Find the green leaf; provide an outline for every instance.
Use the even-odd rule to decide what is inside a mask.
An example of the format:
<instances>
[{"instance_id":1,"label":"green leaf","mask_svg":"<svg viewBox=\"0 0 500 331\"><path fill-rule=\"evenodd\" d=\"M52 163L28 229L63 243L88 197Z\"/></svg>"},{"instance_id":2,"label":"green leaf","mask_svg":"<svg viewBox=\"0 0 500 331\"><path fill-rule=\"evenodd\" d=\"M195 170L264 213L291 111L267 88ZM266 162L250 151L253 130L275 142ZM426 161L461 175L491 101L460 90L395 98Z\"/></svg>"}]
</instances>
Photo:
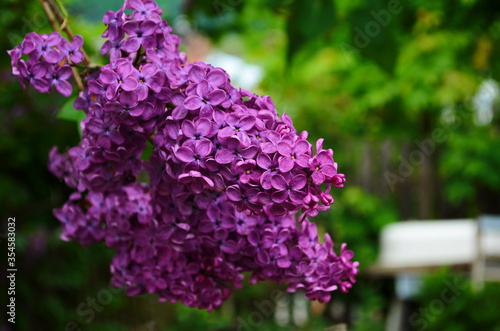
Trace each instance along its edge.
<instances>
[{"instance_id":1,"label":"green leaf","mask_svg":"<svg viewBox=\"0 0 500 331\"><path fill-rule=\"evenodd\" d=\"M60 111L57 116L57 118L67 120L69 121L80 122L86 117L86 114L82 111L74 109L73 104L76 98L77 97L73 97L67 100L67 101L62 107Z\"/></svg>"},{"instance_id":2,"label":"green leaf","mask_svg":"<svg viewBox=\"0 0 500 331\"><path fill-rule=\"evenodd\" d=\"M78 131L80 135L82 134L81 129L80 123L86 116L85 112L80 110L76 110L73 106L74 100L75 102L76 97L71 97L73 98L68 99L66 103L63 105L61 109L57 115L57 118L69 121L76 122Z\"/></svg>"}]
</instances>

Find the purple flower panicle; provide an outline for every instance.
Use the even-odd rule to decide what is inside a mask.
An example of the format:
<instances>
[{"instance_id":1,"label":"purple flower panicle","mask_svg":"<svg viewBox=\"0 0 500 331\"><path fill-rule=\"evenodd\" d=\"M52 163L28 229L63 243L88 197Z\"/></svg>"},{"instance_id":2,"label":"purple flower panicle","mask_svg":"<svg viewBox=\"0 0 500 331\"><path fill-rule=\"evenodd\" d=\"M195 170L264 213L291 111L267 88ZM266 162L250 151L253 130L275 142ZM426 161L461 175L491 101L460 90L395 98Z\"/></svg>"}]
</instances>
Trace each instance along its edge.
<instances>
[{"instance_id":1,"label":"purple flower panicle","mask_svg":"<svg viewBox=\"0 0 500 331\"><path fill-rule=\"evenodd\" d=\"M309 299L328 301L332 290L347 291L355 281L358 263L352 262L353 254L343 244L338 254L334 252L332 239L327 235L320 243L316 226L309 220L332 204L331 187L342 187L346 179L337 170L332 149L324 149L321 138L314 148L307 140L307 132L297 133L288 114L279 116L271 98L232 87L227 72L202 62L188 63L185 55L178 50L179 38L173 34L156 3L150 0L129 0L116 12L108 11L102 20L107 27L102 52L109 56L111 62L85 78L86 86L75 102L75 107L84 111L87 117L81 122L82 138L80 144L60 154L53 148L49 158L49 169L75 191L64 206L53 212L62 225L62 239L79 241L84 246L103 241L117 252L111 264L112 285L126 288L126 294L156 293L161 301L181 302L189 306L211 310L219 307L235 288L242 287L243 273L249 272L251 284L265 279L287 284L290 292L302 290ZM82 38L76 36L70 43L56 33L41 35L31 33L22 44L9 51L14 71L24 86L27 82L41 92L47 92L52 86L63 95L71 95L71 87L67 81L71 73L70 64L81 61Z\"/></svg>"}]
</instances>

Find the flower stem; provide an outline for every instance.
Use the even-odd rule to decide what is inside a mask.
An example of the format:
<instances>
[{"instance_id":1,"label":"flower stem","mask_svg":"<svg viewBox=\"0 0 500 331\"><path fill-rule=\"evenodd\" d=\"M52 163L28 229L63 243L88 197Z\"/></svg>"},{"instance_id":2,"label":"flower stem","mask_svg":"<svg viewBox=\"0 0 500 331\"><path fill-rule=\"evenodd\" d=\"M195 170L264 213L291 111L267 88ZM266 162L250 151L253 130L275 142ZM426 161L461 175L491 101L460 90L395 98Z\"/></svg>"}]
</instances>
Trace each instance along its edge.
<instances>
[{"instance_id":1,"label":"flower stem","mask_svg":"<svg viewBox=\"0 0 500 331\"><path fill-rule=\"evenodd\" d=\"M69 21L67 13L63 5L60 1L54 2L54 0L40 0L43 9L54 31L64 32L71 41L73 39L74 35L69 25ZM77 85L80 91L84 91L84 84L78 72L77 68L74 65L72 68L74 77ZM82 49L83 54L84 58L83 61L86 68L91 67L92 63L86 52Z\"/></svg>"}]
</instances>

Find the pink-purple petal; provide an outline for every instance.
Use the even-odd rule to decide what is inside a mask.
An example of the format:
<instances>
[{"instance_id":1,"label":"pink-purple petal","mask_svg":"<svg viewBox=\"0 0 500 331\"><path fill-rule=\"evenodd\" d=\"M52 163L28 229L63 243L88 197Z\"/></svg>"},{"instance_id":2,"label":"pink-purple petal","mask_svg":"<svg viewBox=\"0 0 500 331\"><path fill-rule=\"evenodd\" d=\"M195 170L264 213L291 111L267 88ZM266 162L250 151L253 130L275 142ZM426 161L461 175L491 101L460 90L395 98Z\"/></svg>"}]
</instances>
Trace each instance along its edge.
<instances>
[{"instance_id":1,"label":"pink-purple petal","mask_svg":"<svg viewBox=\"0 0 500 331\"><path fill-rule=\"evenodd\" d=\"M251 129L252 129L255 124L255 117L253 116L247 115L249 116L243 116L240 120L241 129L247 131Z\"/></svg>"},{"instance_id":2,"label":"pink-purple petal","mask_svg":"<svg viewBox=\"0 0 500 331\"><path fill-rule=\"evenodd\" d=\"M303 188L304 188L307 183L307 180L305 176L303 175L296 175L298 176L294 176L290 182L290 186L295 190L299 190Z\"/></svg>"},{"instance_id":3,"label":"pink-purple petal","mask_svg":"<svg viewBox=\"0 0 500 331\"><path fill-rule=\"evenodd\" d=\"M279 160L279 170L284 173L288 172L292 170L295 164L295 163L292 159L288 157L282 156Z\"/></svg>"},{"instance_id":4,"label":"pink-purple petal","mask_svg":"<svg viewBox=\"0 0 500 331\"><path fill-rule=\"evenodd\" d=\"M279 142L277 145L277 149L278 153L284 156L290 156L292 152L292 148L288 143L284 142Z\"/></svg>"},{"instance_id":5,"label":"pink-purple petal","mask_svg":"<svg viewBox=\"0 0 500 331\"><path fill-rule=\"evenodd\" d=\"M203 141L199 141L195 146L195 151L200 157L204 157L210 154L213 148L213 145L211 141L207 140L201 140Z\"/></svg>"},{"instance_id":6,"label":"pink-purple petal","mask_svg":"<svg viewBox=\"0 0 500 331\"><path fill-rule=\"evenodd\" d=\"M294 145L294 152L299 155L301 154L305 154L309 149L309 144L307 141L303 140L298 140Z\"/></svg>"},{"instance_id":7,"label":"pink-purple petal","mask_svg":"<svg viewBox=\"0 0 500 331\"><path fill-rule=\"evenodd\" d=\"M231 186L226 189L226 194L228 199L232 201L239 201L243 200L243 196L239 189L238 188L234 186Z\"/></svg>"},{"instance_id":8,"label":"pink-purple petal","mask_svg":"<svg viewBox=\"0 0 500 331\"><path fill-rule=\"evenodd\" d=\"M192 122L192 121L187 120L182 122L181 126L183 134L187 137L193 137L195 132L195 128L193 123Z\"/></svg>"},{"instance_id":9,"label":"pink-purple petal","mask_svg":"<svg viewBox=\"0 0 500 331\"><path fill-rule=\"evenodd\" d=\"M58 81L54 86L58 92L67 97L71 95L72 91L72 87L70 83L66 81Z\"/></svg>"},{"instance_id":10,"label":"pink-purple petal","mask_svg":"<svg viewBox=\"0 0 500 331\"><path fill-rule=\"evenodd\" d=\"M276 189L281 191L286 189L288 185L285 179L282 175L278 174L275 174L277 175L272 176L271 181L272 187Z\"/></svg>"},{"instance_id":11,"label":"pink-purple petal","mask_svg":"<svg viewBox=\"0 0 500 331\"><path fill-rule=\"evenodd\" d=\"M226 97L226 93L223 91L219 89L211 92L207 95L207 100L212 106L216 106L220 104L225 101Z\"/></svg>"},{"instance_id":12,"label":"pink-purple petal","mask_svg":"<svg viewBox=\"0 0 500 331\"><path fill-rule=\"evenodd\" d=\"M190 148L186 147L181 147L175 152L175 156L180 160L187 163L194 161L194 153Z\"/></svg>"},{"instance_id":13,"label":"pink-purple petal","mask_svg":"<svg viewBox=\"0 0 500 331\"><path fill-rule=\"evenodd\" d=\"M197 96L191 96L187 98L186 98L184 102L184 107L189 110L196 110L202 107L204 104L201 99Z\"/></svg>"}]
</instances>

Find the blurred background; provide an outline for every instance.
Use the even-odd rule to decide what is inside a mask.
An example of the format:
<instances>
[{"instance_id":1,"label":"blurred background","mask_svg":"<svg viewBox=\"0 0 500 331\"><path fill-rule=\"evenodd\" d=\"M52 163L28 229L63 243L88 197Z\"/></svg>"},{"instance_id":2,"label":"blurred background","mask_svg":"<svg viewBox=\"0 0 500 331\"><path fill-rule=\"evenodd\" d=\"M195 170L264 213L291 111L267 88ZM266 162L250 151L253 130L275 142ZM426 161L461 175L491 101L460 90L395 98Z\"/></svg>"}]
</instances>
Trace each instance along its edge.
<instances>
[{"instance_id":1,"label":"blurred background","mask_svg":"<svg viewBox=\"0 0 500 331\"><path fill-rule=\"evenodd\" d=\"M191 61L203 60L228 71L235 85L272 97L279 111L289 113L299 131L308 130L310 139L325 138L325 146L335 151L335 159L347 179L346 187L334 190L335 204L316 219L321 232L329 232L338 245L346 241L361 264L357 282L349 294L334 293L330 304L311 303L299 295L289 296L283 288L270 283L243 287L220 310L209 313L172 303L160 303L151 295L129 298L120 290L109 288L109 263L113 252L102 245L87 248L59 240L60 227L50 210L63 204L71 192L46 170L48 151L54 144L62 148L76 145L80 137L75 123L57 114L67 100L56 94L42 95L29 88L24 91L10 71L10 60L5 51L20 43L28 31L49 32L51 28L37 0L1 0L0 25L0 188L1 244L5 253L7 217L15 217L17 241L16 327L1 319L0 330L321 330L344 323L349 331L408 330L500 330L500 286L498 274L498 237L489 237L489 244L482 245L482 237L500 229L496 215L500 215L500 3L495 0L387 0L158 0L168 22L183 39L182 46ZM103 13L121 7L118 0L63 0L71 16L71 30L84 36L86 49L95 63L106 63L100 54ZM1 284L6 285L5 268L1 268ZM401 253L397 262L390 252Z\"/></svg>"}]
</instances>

